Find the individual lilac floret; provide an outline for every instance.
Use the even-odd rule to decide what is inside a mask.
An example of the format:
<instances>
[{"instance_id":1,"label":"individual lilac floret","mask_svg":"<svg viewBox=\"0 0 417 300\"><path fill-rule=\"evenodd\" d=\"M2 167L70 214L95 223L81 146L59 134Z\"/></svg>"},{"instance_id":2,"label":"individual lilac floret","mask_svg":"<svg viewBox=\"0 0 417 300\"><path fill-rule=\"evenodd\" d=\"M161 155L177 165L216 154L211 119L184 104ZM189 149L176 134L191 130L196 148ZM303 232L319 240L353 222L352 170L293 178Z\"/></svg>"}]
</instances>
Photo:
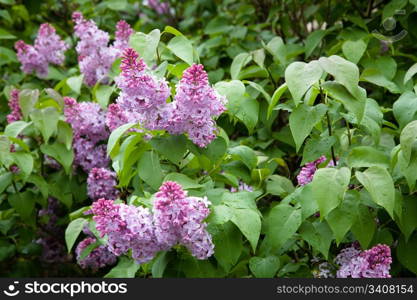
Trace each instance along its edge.
<instances>
[{"instance_id":1,"label":"individual lilac floret","mask_svg":"<svg viewBox=\"0 0 417 300\"><path fill-rule=\"evenodd\" d=\"M389 272L392 261L390 248L386 245L379 244L368 250L362 251L362 252L353 247L346 248L337 256L335 261L340 267L337 273L337 278L346 278L350 277L355 278L390 278L391 276Z\"/></svg>"},{"instance_id":2,"label":"individual lilac floret","mask_svg":"<svg viewBox=\"0 0 417 300\"><path fill-rule=\"evenodd\" d=\"M192 255L198 259L206 259L214 253L214 246L212 242L210 234L206 230L207 225L204 220L210 212L208 208L209 203L206 198L188 197L186 193L178 183L167 181L161 186L159 192L155 195L154 208L153 206L155 230L158 241L164 249L168 249L177 244L181 244L188 248Z\"/></svg>"},{"instance_id":3,"label":"individual lilac floret","mask_svg":"<svg viewBox=\"0 0 417 300\"><path fill-rule=\"evenodd\" d=\"M110 162L110 159L107 154L107 146L104 144L97 144L88 139L82 138L74 135L73 144L74 153L75 155L74 160L74 164L83 168L83 170L87 173L94 168L104 168L108 166Z\"/></svg>"},{"instance_id":4,"label":"individual lilac floret","mask_svg":"<svg viewBox=\"0 0 417 300\"><path fill-rule=\"evenodd\" d=\"M213 117L219 116L225 109L226 98L220 95L209 85L207 73L204 70L202 65L195 64L184 71L183 76L176 88L176 93L172 117L168 129L169 133L176 134L187 133L189 138L200 147L206 147L216 136L217 129Z\"/></svg>"},{"instance_id":5,"label":"individual lilac floret","mask_svg":"<svg viewBox=\"0 0 417 300\"><path fill-rule=\"evenodd\" d=\"M109 42L110 38L108 33L99 29L94 21L84 19L83 15L79 12L74 12L72 16L73 20L75 23L75 36L80 39L76 46L76 50L78 54L78 58L80 70L84 75L84 81L89 86L93 86L99 81L106 81L108 73L112 65L115 60L127 46L129 38L133 31L127 23L123 21L119 21L117 25L116 39L114 45L110 47Z\"/></svg>"},{"instance_id":6,"label":"individual lilac floret","mask_svg":"<svg viewBox=\"0 0 417 300\"><path fill-rule=\"evenodd\" d=\"M101 245L92 250L87 256L81 259L81 255L86 248L92 244L96 243L96 239L91 237L87 237L77 245L76 251L77 262L81 268L85 269L89 268L95 271L101 268L115 264L117 260L117 256L116 256L108 250L106 246Z\"/></svg>"},{"instance_id":7,"label":"individual lilac floret","mask_svg":"<svg viewBox=\"0 0 417 300\"><path fill-rule=\"evenodd\" d=\"M65 59L64 53L69 47L56 33L55 28L47 23L45 23L40 26L37 37L33 46L26 44L21 40L15 43L15 48L17 51L17 56L22 65L22 71L29 74L35 71L38 77L46 77L48 73L48 64L51 63L57 65L59 65L63 63Z\"/></svg>"},{"instance_id":8,"label":"individual lilac floret","mask_svg":"<svg viewBox=\"0 0 417 300\"><path fill-rule=\"evenodd\" d=\"M12 89L10 93L10 98L8 103L10 110L11 108L11 113L7 115L7 122L10 123L17 121L22 119L22 114L19 103L19 90L15 89Z\"/></svg>"},{"instance_id":9,"label":"individual lilac floret","mask_svg":"<svg viewBox=\"0 0 417 300\"><path fill-rule=\"evenodd\" d=\"M115 187L117 184L116 177L116 173L109 170L105 168L93 168L90 172L87 179L87 188L89 197L93 200L96 200L100 198L112 199L114 200L118 198L119 192Z\"/></svg>"},{"instance_id":10,"label":"individual lilac floret","mask_svg":"<svg viewBox=\"0 0 417 300\"><path fill-rule=\"evenodd\" d=\"M160 79L153 75L142 59L141 60L135 50L128 48L123 52L121 67L122 73L116 78L116 82L121 91L119 98L117 99L117 103L123 111L129 122L139 122L145 128L151 130L159 130L164 129L165 123L168 118L169 111L167 109L166 99L170 96L170 90L167 83L164 79Z\"/></svg>"},{"instance_id":11,"label":"individual lilac floret","mask_svg":"<svg viewBox=\"0 0 417 300\"><path fill-rule=\"evenodd\" d=\"M56 33L56 29L46 22L40 26L37 37L35 41L35 49L37 49L40 55L45 58L47 62L57 65L61 65L65 59L64 53L69 47Z\"/></svg>"},{"instance_id":12,"label":"individual lilac floret","mask_svg":"<svg viewBox=\"0 0 417 300\"><path fill-rule=\"evenodd\" d=\"M244 191L253 192L253 187L248 185L244 182L240 180L239 183L238 188L232 187L231 186L230 190L232 193L237 192Z\"/></svg>"},{"instance_id":13,"label":"individual lilac floret","mask_svg":"<svg viewBox=\"0 0 417 300\"><path fill-rule=\"evenodd\" d=\"M130 248L132 251L132 257L139 263L145 263L151 260L160 249L155 236L152 220L152 216L148 209L146 208L122 204L116 204L111 200L107 200L102 198L93 203L92 207L92 211L94 215L93 219L96 221L96 227L102 237L107 236L108 240L107 245L109 250L116 255L120 255L126 253Z\"/></svg>"},{"instance_id":14,"label":"individual lilac floret","mask_svg":"<svg viewBox=\"0 0 417 300\"><path fill-rule=\"evenodd\" d=\"M29 74L35 71L38 77L43 78L47 76L48 72L48 63L45 57L40 54L32 45L29 45L20 40L15 43L15 48L17 52L17 57L21 64L22 64L21 69L24 73Z\"/></svg>"},{"instance_id":15,"label":"individual lilac floret","mask_svg":"<svg viewBox=\"0 0 417 300\"><path fill-rule=\"evenodd\" d=\"M107 139L110 133L107 131L105 122L106 120L106 115L105 111L101 108L99 104L91 102L83 102L77 103L75 99L68 97L64 97L65 106L64 110L64 114L67 122L70 124L74 131L74 135L88 138L89 139L94 142L96 142Z\"/></svg>"},{"instance_id":16,"label":"individual lilac floret","mask_svg":"<svg viewBox=\"0 0 417 300\"><path fill-rule=\"evenodd\" d=\"M326 156L321 156L316 160L312 162L306 163L304 167L303 166L300 172L297 176L297 180L299 185L305 185L309 183L313 180L314 175L317 170L317 166L327 160ZM334 166L333 160L332 160L328 163L327 167L330 167Z\"/></svg>"}]
</instances>

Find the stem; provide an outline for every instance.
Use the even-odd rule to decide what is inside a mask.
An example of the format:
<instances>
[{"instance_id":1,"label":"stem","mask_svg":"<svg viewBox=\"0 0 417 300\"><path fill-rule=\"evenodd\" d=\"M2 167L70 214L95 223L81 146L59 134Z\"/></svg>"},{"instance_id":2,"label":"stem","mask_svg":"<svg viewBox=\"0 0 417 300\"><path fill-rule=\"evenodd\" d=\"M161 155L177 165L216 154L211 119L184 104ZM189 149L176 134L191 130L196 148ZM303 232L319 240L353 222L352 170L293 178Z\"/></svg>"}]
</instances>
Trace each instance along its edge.
<instances>
[{"instance_id":1,"label":"stem","mask_svg":"<svg viewBox=\"0 0 417 300\"><path fill-rule=\"evenodd\" d=\"M330 116L328 111L326 111L326 115L328 131L329 136L332 136L332 130ZM323 92L321 85L320 83L320 93L321 99L327 106L327 93L324 97ZM336 166L336 159L335 155L334 148L335 147L331 146L331 153L334 166Z\"/></svg>"},{"instance_id":2,"label":"stem","mask_svg":"<svg viewBox=\"0 0 417 300\"><path fill-rule=\"evenodd\" d=\"M347 128L347 133L349 145L350 147L352 144L352 139L351 135L349 122L345 119L346 124Z\"/></svg>"}]
</instances>

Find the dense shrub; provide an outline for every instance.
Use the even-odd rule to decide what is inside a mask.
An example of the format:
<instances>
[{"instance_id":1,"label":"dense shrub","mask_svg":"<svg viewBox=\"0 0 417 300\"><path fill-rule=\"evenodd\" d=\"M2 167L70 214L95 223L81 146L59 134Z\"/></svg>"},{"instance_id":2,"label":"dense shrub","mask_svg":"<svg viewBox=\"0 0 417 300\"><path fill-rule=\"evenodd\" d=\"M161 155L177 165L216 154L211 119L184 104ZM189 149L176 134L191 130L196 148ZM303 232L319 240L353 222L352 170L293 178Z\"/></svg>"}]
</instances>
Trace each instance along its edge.
<instances>
[{"instance_id":1,"label":"dense shrub","mask_svg":"<svg viewBox=\"0 0 417 300\"><path fill-rule=\"evenodd\" d=\"M404 277L417 275L417 261L413 251L417 246L417 142L417 99L414 76L417 72L415 16L417 1L319 1L307 0L143 1L30 1L0 0L0 62L1 78L0 107L0 276L216 277Z\"/></svg>"}]
</instances>

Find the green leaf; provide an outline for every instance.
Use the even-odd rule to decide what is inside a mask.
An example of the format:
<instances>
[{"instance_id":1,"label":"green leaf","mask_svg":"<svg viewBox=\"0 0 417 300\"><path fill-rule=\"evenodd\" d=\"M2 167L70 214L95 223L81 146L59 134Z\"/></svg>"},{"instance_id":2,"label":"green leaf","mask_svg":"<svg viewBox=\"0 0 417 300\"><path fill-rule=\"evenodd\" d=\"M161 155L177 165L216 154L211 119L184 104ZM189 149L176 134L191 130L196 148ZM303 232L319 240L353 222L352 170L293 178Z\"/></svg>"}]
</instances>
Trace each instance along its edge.
<instances>
[{"instance_id":1,"label":"green leaf","mask_svg":"<svg viewBox=\"0 0 417 300\"><path fill-rule=\"evenodd\" d=\"M359 146L352 149L349 154L347 161L348 165L352 168L370 167L374 166L378 166L384 168L389 168L389 157L384 153L371 146Z\"/></svg>"},{"instance_id":2,"label":"green leaf","mask_svg":"<svg viewBox=\"0 0 417 300\"><path fill-rule=\"evenodd\" d=\"M19 214L23 220L28 221L31 216L34 210L35 206L35 198L34 194L30 191L26 190L28 191L21 192L14 194L9 195L8 200L10 204Z\"/></svg>"},{"instance_id":3,"label":"green leaf","mask_svg":"<svg viewBox=\"0 0 417 300\"><path fill-rule=\"evenodd\" d=\"M340 84L333 82L325 82L322 86L325 91L327 91L330 96L337 101L340 101L345 107L348 111L353 113L356 117L356 122L359 123L362 121L365 112L366 104L366 91L362 89L364 98L358 99L354 97Z\"/></svg>"},{"instance_id":4,"label":"green leaf","mask_svg":"<svg viewBox=\"0 0 417 300\"><path fill-rule=\"evenodd\" d=\"M44 178L45 177L40 176L36 174L31 174L27 180L29 182L34 184L40 191L43 197L46 199L48 198L48 189L49 191L48 185Z\"/></svg>"},{"instance_id":5,"label":"green leaf","mask_svg":"<svg viewBox=\"0 0 417 300\"><path fill-rule=\"evenodd\" d=\"M368 247L373 238L374 234L376 230L375 216L371 214L368 207L364 205L358 205L355 213L357 217L354 222L352 226L351 230L355 237L360 243L363 249L368 249Z\"/></svg>"},{"instance_id":6,"label":"green leaf","mask_svg":"<svg viewBox=\"0 0 417 300\"><path fill-rule=\"evenodd\" d=\"M417 275L417 257L415 254L415 249L417 249L417 233L414 233L407 243L403 237L400 238L399 244L397 250L397 257L403 266Z\"/></svg>"},{"instance_id":7,"label":"green leaf","mask_svg":"<svg viewBox=\"0 0 417 300\"><path fill-rule=\"evenodd\" d=\"M45 143L47 143L52 135L57 132L57 126L60 115L57 110L53 107L47 107L40 110L36 109L31 112L30 116L33 121L36 128L39 129L43 137Z\"/></svg>"},{"instance_id":8,"label":"green leaf","mask_svg":"<svg viewBox=\"0 0 417 300\"><path fill-rule=\"evenodd\" d=\"M231 220L239 229L248 240L252 247L253 252L256 252L257 245L259 238L261 230L261 222L259 214L255 211L251 209L242 209L236 208L238 209L232 209L232 216Z\"/></svg>"},{"instance_id":9,"label":"green leaf","mask_svg":"<svg viewBox=\"0 0 417 300\"><path fill-rule=\"evenodd\" d=\"M109 137L107 145L107 152L110 157L114 158L116 150L117 150L119 145L118 142L122 135L129 129L135 125L135 123L126 123L128 124L124 124L113 131L112 132Z\"/></svg>"},{"instance_id":10,"label":"green leaf","mask_svg":"<svg viewBox=\"0 0 417 300\"><path fill-rule=\"evenodd\" d=\"M260 68L264 68L265 54L265 50L263 49L258 49L253 51L252 52L252 56L253 60Z\"/></svg>"},{"instance_id":11,"label":"green leaf","mask_svg":"<svg viewBox=\"0 0 417 300\"><path fill-rule=\"evenodd\" d=\"M240 160L251 170L257 167L257 157L255 153L251 148L246 146L241 145L231 148L229 148L229 152L235 160Z\"/></svg>"},{"instance_id":12,"label":"green leaf","mask_svg":"<svg viewBox=\"0 0 417 300\"><path fill-rule=\"evenodd\" d=\"M417 63L414 64L409 68L404 77L403 83L406 84L417 72Z\"/></svg>"},{"instance_id":13,"label":"green leaf","mask_svg":"<svg viewBox=\"0 0 417 300\"><path fill-rule=\"evenodd\" d=\"M333 239L333 234L328 224L325 222L316 221L313 223L306 221L301 225L299 230L301 237L305 240L316 250L323 254L323 255L327 260L330 246Z\"/></svg>"},{"instance_id":14,"label":"green leaf","mask_svg":"<svg viewBox=\"0 0 417 300\"><path fill-rule=\"evenodd\" d=\"M38 100L39 96L39 91L37 90L32 90L24 89L26 90L22 90L19 94L19 105L23 115L24 119L28 119L27 118L29 114L34 108L34 107Z\"/></svg>"},{"instance_id":15,"label":"green leaf","mask_svg":"<svg viewBox=\"0 0 417 300\"><path fill-rule=\"evenodd\" d=\"M2 194L7 187L12 183L13 175L11 172L6 172L8 173L1 174L0 177L0 194Z\"/></svg>"},{"instance_id":16,"label":"green leaf","mask_svg":"<svg viewBox=\"0 0 417 300\"><path fill-rule=\"evenodd\" d=\"M336 55L334 55L327 58L323 57L319 59L320 66L328 73L334 77L335 81L341 84L357 99L363 99L364 97L362 90L360 90L358 85L359 81L359 71L358 67L354 64Z\"/></svg>"},{"instance_id":17,"label":"green leaf","mask_svg":"<svg viewBox=\"0 0 417 300\"><path fill-rule=\"evenodd\" d=\"M170 33L176 36L180 36L183 35L180 31L171 26L167 26L164 28L164 32Z\"/></svg>"},{"instance_id":18,"label":"green leaf","mask_svg":"<svg viewBox=\"0 0 417 300\"><path fill-rule=\"evenodd\" d=\"M401 128L402 128L412 121L417 119L417 97L415 93L408 91L401 95L398 100L394 102L393 107L393 113Z\"/></svg>"},{"instance_id":19,"label":"green leaf","mask_svg":"<svg viewBox=\"0 0 417 300\"><path fill-rule=\"evenodd\" d=\"M55 159L63 166L66 173L70 175L72 163L74 158L74 154L72 149L68 150L64 145L58 142L56 142L52 144L42 144L40 147L41 151L45 154Z\"/></svg>"},{"instance_id":20,"label":"green leaf","mask_svg":"<svg viewBox=\"0 0 417 300\"><path fill-rule=\"evenodd\" d=\"M318 82L324 72L317 61L313 61L307 64L303 62L294 62L289 65L285 71L285 80L287 84L296 106L301 101L303 96L307 91L314 83Z\"/></svg>"},{"instance_id":21,"label":"green leaf","mask_svg":"<svg viewBox=\"0 0 417 300\"><path fill-rule=\"evenodd\" d=\"M140 267L140 265L138 264L133 260L123 256L121 256L117 265L110 270L110 272L105 275L104 278L134 278L136 274Z\"/></svg>"},{"instance_id":22,"label":"green leaf","mask_svg":"<svg viewBox=\"0 0 417 300\"><path fill-rule=\"evenodd\" d=\"M362 81L366 81L385 88L389 90L392 93L399 93L401 92L398 86L393 82L387 78L385 76L380 70L371 68L373 69L365 69L362 73L360 79Z\"/></svg>"},{"instance_id":23,"label":"green leaf","mask_svg":"<svg viewBox=\"0 0 417 300\"><path fill-rule=\"evenodd\" d=\"M15 162L20 169L24 174L26 178L30 175L33 169L34 160L31 154L27 153L19 152L13 152L11 154Z\"/></svg>"},{"instance_id":24,"label":"green leaf","mask_svg":"<svg viewBox=\"0 0 417 300\"><path fill-rule=\"evenodd\" d=\"M4 132L4 135L11 137L16 137L26 128L32 124L32 122L19 121L15 121L7 125Z\"/></svg>"},{"instance_id":25,"label":"green leaf","mask_svg":"<svg viewBox=\"0 0 417 300\"><path fill-rule=\"evenodd\" d=\"M279 258L275 256L259 257L253 256L249 261L249 267L252 273L258 278L270 278L274 277L277 272L279 268L280 264Z\"/></svg>"},{"instance_id":26,"label":"green leaf","mask_svg":"<svg viewBox=\"0 0 417 300\"><path fill-rule=\"evenodd\" d=\"M351 174L350 169L344 167L339 169L333 168L322 168L317 170L311 183L312 187L312 191L314 199L317 203L320 211L320 217L321 219L325 218L328 214L340 204L344 196L346 190L350 181Z\"/></svg>"},{"instance_id":27,"label":"green leaf","mask_svg":"<svg viewBox=\"0 0 417 300\"><path fill-rule=\"evenodd\" d=\"M342 242L345 235L351 228L355 224L357 217L357 207L360 201L358 192L354 190L350 190L345 193L345 197L339 206L332 210L326 218L327 222L332 230L334 234L338 245Z\"/></svg>"},{"instance_id":28,"label":"green leaf","mask_svg":"<svg viewBox=\"0 0 417 300\"><path fill-rule=\"evenodd\" d=\"M343 43L342 48L344 56L350 61L356 64L357 64L363 55L367 47L367 43L363 40L355 40L357 41L348 40Z\"/></svg>"},{"instance_id":29,"label":"green leaf","mask_svg":"<svg viewBox=\"0 0 417 300\"><path fill-rule=\"evenodd\" d=\"M226 272L229 272L230 270L238 261L243 249L243 245L242 238L241 234L236 226L229 221L221 226L217 226L217 228L212 235L213 239L213 242L216 246L214 255L216 259Z\"/></svg>"},{"instance_id":30,"label":"green leaf","mask_svg":"<svg viewBox=\"0 0 417 300\"><path fill-rule=\"evenodd\" d=\"M379 105L375 100L369 98L366 99L365 112L361 124L365 129L366 131L370 133L374 140L375 144L379 144L380 137L381 133L381 128L383 121L383 114Z\"/></svg>"},{"instance_id":31,"label":"green leaf","mask_svg":"<svg viewBox=\"0 0 417 300\"><path fill-rule=\"evenodd\" d=\"M189 40L184 36L175 36L175 37L171 39L167 46L169 50L170 50L178 57L184 61L189 65L191 66L193 63L194 50L193 47L192 42Z\"/></svg>"},{"instance_id":32,"label":"green leaf","mask_svg":"<svg viewBox=\"0 0 417 300\"><path fill-rule=\"evenodd\" d=\"M294 191L294 187L292 183L288 178L278 175L273 175L269 177L268 177L266 181L266 192L272 195L276 195L281 197L282 198L283 198L290 194Z\"/></svg>"},{"instance_id":33,"label":"green leaf","mask_svg":"<svg viewBox=\"0 0 417 300\"><path fill-rule=\"evenodd\" d=\"M272 96L271 100L268 107L267 115L267 119L269 119L271 115L273 110L279 101L282 95L287 91L288 87L286 83L283 84L277 88Z\"/></svg>"},{"instance_id":34,"label":"green leaf","mask_svg":"<svg viewBox=\"0 0 417 300\"><path fill-rule=\"evenodd\" d=\"M230 68L230 72L232 80L239 79L239 74L242 68L250 62L252 58L250 54L248 53L239 53L233 60Z\"/></svg>"},{"instance_id":35,"label":"green leaf","mask_svg":"<svg viewBox=\"0 0 417 300\"><path fill-rule=\"evenodd\" d=\"M0 40L11 39L16 39L17 37L10 33L6 30L2 28L0 28Z\"/></svg>"},{"instance_id":36,"label":"green leaf","mask_svg":"<svg viewBox=\"0 0 417 300\"><path fill-rule=\"evenodd\" d=\"M166 251L162 251L164 252L159 253L154 260L153 264L152 265L152 277L155 278L162 278L166 268L170 260L170 255Z\"/></svg>"},{"instance_id":37,"label":"green leaf","mask_svg":"<svg viewBox=\"0 0 417 300\"><path fill-rule=\"evenodd\" d=\"M182 135L177 136L173 135L163 137L155 137L149 141L153 148L173 163L179 165L183 158L186 151L186 138Z\"/></svg>"},{"instance_id":38,"label":"green leaf","mask_svg":"<svg viewBox=\"0 0 417 300\"><path fill-rule=\"evenodd\" d=\"M162 183L164 178L159 160L159 157L157 153L153 151L146 151L141 157L138 163L138 173L139 177L152 187L154 190L158 190L158 189Z\"/></svg>"},{"instance_id":39,"label":"green leaf","mask_svg":"<svg viewBox=\"0 0 417 300\"><path fill-rule=\"evenodd\" d=\"M83 229L85 224L87 224L87 220L86 220L82 218L78 218L70 222L67 227L65 233L65 239L68 251L68 253L70 253L73 246L79 235Z\"/></svg>"},{"instance_id":40,"label":"green leaf","mask_svg":"<svg viewBox=\"0 0 417 300\"><path fill-rule=\"evenodd\" d=\"M378 166L374 166L369 168L364 172L356 172L355 174L360 183L365 187L371 196L373 201L379 205L385 208L392 218L394 218L394 214L395 194L394 184L391 176L388 171L384 168Z\"/></svg>"},{"instance_id":41,"label":"green leaf","mask_svg":"<svg viewBox=\"0 0 417 300\"><path fill-rule=\"evenodd\" d=\"M159 43L161 34L159 29L154 29L148 34L143 33L141 32L137 32L130 36L129 44L139 55L139 57L143 58L147 65L151 65L156 55L157 48Z\"/></svg>"},{"instance_id":42,"label":"green leaf","mask_svg":"<svg viewBox=\"0 0 417 300\"><path fill-rule=\"evenodd\" d=\"M73 132L71 126L67 123L61 120L59 120L58 123L58 130L57 139L58 141L66 146L67 150L70 150L72 145L73 137Z\"/></svg>"},{"instance_id":43,"label":"green leaf","mask_svg":"<svg viewBox=\"0 0 417 300\"><path fill-rule=\"evenodd\" d=\"M401 133L400 138L400 142L402 153L406 163L408 164L410 162L412 149L415 142L417 138L417 120L411 122L405 126Z\"/></svg>"},{"instance_id":44,"label":"green leaf","mask_svg":"<svg viewBox=\"0 0 417 300\"><path fill-rule=\"evenodd\" d=\"M107 108L110 98L110 97L115 89L115 87L114 86L102 85L98 85L97 88L94 88L94 95L96 100L100 105L103 109Z\"/></svg>"},{"instance_id":45,"label":"green leaf","mask_svg":"<svg viewBox=\"0 0 417 300\"><path fill-rule=\"evenodd\" d=\"M194 180L190 178L186 175L179 173L169 173L164 179L163 181L174 181L178 183L185 189L195 189L204 186L198 183Z\"/></svg>"},{"instance_id":46,"label":"green leaf","mask_svg":"<svg viewBox=\"0 0 417 300\"><path fill-rule=\"evenodd\" d=\"M323 104L319 104L315 106L310 106L303 104L301 104L293 110L294 111L290 114L289 121L290 128L296 145L296 151L298 151L302 145L305 139L310 133L316 124L320 122L322 118L325 114L327 110L327 106Z\"/></svg>"},{"instance_id":47,"label":"green leaf","mask_svg":"<svg viewBox=\"0 0 417 300\"><path fill-rule=\"evenodd\" d=\"M66 82L69 88L77 95L79 95L81 90L82 83L84 78L84 75L82 74L78 76L73 76L68 78Z\"/></svg>"},{"instance_id":48,"label":"green leaf","mask_svg":"<svg viewBox=\"0 0 417 300\"><path fill-rule=\"evenodd\" d=\"M303 151L303 156L302 161L299 165L303 165L309 162L311 162L317 159L323 155L327 156L330 154L331 148L336 142L336 136L312 136L306 141Z\"/></svg>"},{"instance_id":49,"label":"green leaf","mask_svg":"<svg viewBox=\"0 0 417 300\"><path fill-rule=\"evenodd\" d=\"M405 237L405 241L407 242L409 238L415 229L417 229L417 201L415 197L411 196L405 196L403 199L402 211L402 215L400 220L397 220L397 224L398 224Z\"/></svg>"},{"instance_id":50,"label":"green leaf","mask_svg":"<svg viewBox=\"0 0 417 300\"><path fill-rule=\"evenodd\" d=\"M329 32L328 30L319 30L321 29L313 31L306 39L305 44L305 57L308 58L313 52L323 39Z\"/></svg>"},{"instance_id":51,"label":"green leaf","mask_svg":"<svg viewBox=\"0 0 417 300\"><path fill-rule=\"evenodd\" d=\"M292 237L296 232L301 224L301 210L287 204L279 204L271 209L266 221L267 222L266 235L266 243L275 251L282 247L286 241Z\"/></svg>"}]
</instances>

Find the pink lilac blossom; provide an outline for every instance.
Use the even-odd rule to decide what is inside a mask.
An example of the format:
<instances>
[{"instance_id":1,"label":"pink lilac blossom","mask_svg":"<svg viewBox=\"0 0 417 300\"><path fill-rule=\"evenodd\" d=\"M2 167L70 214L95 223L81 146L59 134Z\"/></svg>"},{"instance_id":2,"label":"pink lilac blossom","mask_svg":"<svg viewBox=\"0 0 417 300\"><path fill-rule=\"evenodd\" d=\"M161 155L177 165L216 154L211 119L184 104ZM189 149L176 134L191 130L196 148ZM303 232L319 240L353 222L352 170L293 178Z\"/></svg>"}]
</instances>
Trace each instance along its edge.
<instances>
[{"instance_id":1,"label":"pink lilac blossom","mask_svg":"<svg viewBox=\"0 0 417 300\"><path fill-rule=\"evenodd\" d=\"M119 21L117 25L116 39L114 45L109 45L110 38L108 33L99 29L94 21L90 20L86 20L80 12L74 12L72 16L73 20L75 23L75 36L80 39L76 46L76 50L78 54L78 58L80 70L84 75L84 81L89 86L93 86L99 81L105 82L111 66L115 60L127 46L129 38L133 31L125 21Z\"/></svg>"},{"instance_id":2,"label":"pink lilac blossom","mask_svg":"<svg viewBox=\"0 0 417 300\"><path fill-rule=\"evenodd\" d=\"M115 103L109 105L107 110L106 117L106 124L108 128L112 131L121 126L124 124L129 123L128 118L125 113L121 108L119 104Z\"/></svg>"},{"instance_id":3,"label":"pink lilac blossom","mask_svg":"<svg viewBox=\"0 0 417 300\"><path fill-rule=\"evenodd\" d=\"M327 160L326 156L321 156L316 160L312 162L306 163L304 167L303 166L300 172L297 176L297 180L299 185L305 185L309 183L313 180L314 175L317 170L317 166ZM332 160L328 163L327 167L331 167L335 165L334 164Z\"/></svg>"},{"instance_id":4,"label":"pink lilac blossom","mask_svg":"<svg viewBox=\"0 0 417 300\"><path fill-rule=\"evenodd\" d=\"M10 98L8 103L10 110L11 108L11 113L7 115L7 122L10 123L17 121L22 119L22 114L19 103L19 90L17 89L12 89L10 93Z\"/></svg>"},{"instance_id":5,"label":"pink lilac blossom","mask_svg":"<svg viewBox=\"0 0 417 300\"><path fill-rule=\"evenodd\" d=\"M83 137L74 136L73 142L74 156L74 164L83 168L83 170L87 173L94 168L104 168L108 166L110 162L110 159L107 154L107 148L105 144L97 144L88 139L82 138Z\"/></svg>"},{"instance_id":6,"label":"pink lilac blossom","mask_svg":"<svg viewBox=\"0 0 417 300\"><path fill-rule=\"evenodd\" d=\"M56 65L60 65L64 62L65 58L64 53L69 47L56 33L56 29L46 22L40 26L37 37L35 41L35 49L37 49L40 55L45 58L48 63L51 63Z\"/></svg>"},{"instance_id":7,"label":"pink lilac blossom","mask_svg":"<svg viewBox=\"0 0 417 300\"><path fill-rule=\"evenodd\" d=\"M105 168L92 168L88 175L87 182L87 189L89 197L93 200L96 200L100 198L112 199L114 200L118 198L119 192L115 187L117 184L116 177L116 173L109 170Z\"/></svg>"},{"instance_id":8,"label":"pink lilac blossom","mask_svg":"<svg viewBox=\"0 0 417 300\"><path fill-rule=\"evenodd\" d=\"M177 244L181 244L188 248L194 257L201 259L206 259L214 253L214 246L211 239L211 235L206 230L207 225L203 220L208 216L209 212L208 207L209 203L206 198L191 197L187 197L187 193L183 191L181 186L174 182L167 181L160 187L159 191L155 196L153 211L154 215L155 233L158 241L163 249L168 249Z\"/></svg>"},{"instance_id":9,"label":"pink lilac blossom","mask_svg":"<svg viewBox=\"0 0 417 300\"><path fill-rule=\"evenodd\" d=\"M77 103L75 99L68 97L64 97L65 108L64 109L64 113L66 120L72 127L75 135L87 138L94 142L96 142L107 139L109 135L105 122L106 120L106 115L105 111L101 108L99 104L91 102L83 102Z\"/></svg>"},{"instance_id":10,"label":"pink lilac blossom","mask_svg":"<svg viewBox=\"0 0 417 300\"><path fill-rule=\"evenodd\" d=\"M151 214L147 208L133 206L122 204L116 204L111 200L107 200L102 198L93 203L92 207L92 211L94 215L93 219L96 221L96 227L102 237L107 236L108 239L107 244L109 250L113 253L118 256L125 253L130 249L132 250L132 257L139 263L145 263L151 260L160 249L156 239Z\"/></svg>"},{"instance_id":11,"label":"pink lilac blossom","mask_svg":"<svg viewBox=\"0 0 417 300\"><path fill-rule=\"evenodd\" d=\"M106 246L101 245L92 250L87 256L81 259L81 256L84 250L89 246L96 243L96 239L91 237L87 237L77 245L76 251L77 262L81 268L85 269L89 268L95 271L101 268L115 264L117 260L117 256L116 256L108 250Z\"/></svg>"},{"instance_id":12,"label":"pink lilac blossom","mask_svg":"<svg viewBox=\"0 0 417 300\"><path fill-rule=\"evenodd\" d=\"M169 8L170 10L169 3L164 1L162 2L159 0L148 0L147 3L148 6L153 9L156 13L160 15L164 15L169 14Z\"/></svg>"},{"instance_id":13,"label":"pink lilac blossom","mask_svg":"<svg viewBox=\"0 0 417 300\"><path fill-rule=\"evenodd\" d=\"M122 72L116 79L116 84L121 90L117 103L123 111L126 119L130 122L139 122L145 128L151 130L159 130L164 129L165 123L168 118L170 111L167 107L166 100L170 95L170 90L168 84L165 79L160 79L153 75L143 60L139 58L135 50L128 48L123 52L121 67Z\"/></svg>"},{"instance_id":14,"label":"pink lilac blossom","mask_svg":"<svg viewBox=\"0 0 417 300\"><path fill-rule=\"evenodd\" d=\"M17 56L22 65L21 68L23 72L29 74L35 71L38 77L42 78L47 76L49 63L60 65L64 62L65 58L64 53L69 47L56 33L55 28L47 23L45 23L40 26L37 37L33 46L25 43L21 40L15 43L15 48L17 51Z\"/></svg>"},{"instance_id":15,"label":"pink lilac blossom","mask_svg":"<svg viewBox=\"0 0 417 300\"><path fill-rule=\"evenodd\" d=\"M378 244L372 248L364 251L360 251L353 246L345 249L336 257L335 261L340 267L337 273L337 278L346 278L350 277L355 278L390 278L391 276L389 272L392 261L390 248L386 245Z\"/></svg>"},{"instance_id":16,"label":"pink lilac blossom","mask_svg":"<svg viewBox=\"0 0 417 300\"><path fill-rule=\"evenodd\" d=\"M187 133L189 138L200 147L206 147L216 136L216 124L212 118L218 116L225 110L226 97L220 95L209 85L207 73L204 70L202 65L195 64L184 71L183 76L176 88L175 102L173 104L172 118L169 122L168 131L172 134L176 134Z\"/></svg>"}]
</instances>

